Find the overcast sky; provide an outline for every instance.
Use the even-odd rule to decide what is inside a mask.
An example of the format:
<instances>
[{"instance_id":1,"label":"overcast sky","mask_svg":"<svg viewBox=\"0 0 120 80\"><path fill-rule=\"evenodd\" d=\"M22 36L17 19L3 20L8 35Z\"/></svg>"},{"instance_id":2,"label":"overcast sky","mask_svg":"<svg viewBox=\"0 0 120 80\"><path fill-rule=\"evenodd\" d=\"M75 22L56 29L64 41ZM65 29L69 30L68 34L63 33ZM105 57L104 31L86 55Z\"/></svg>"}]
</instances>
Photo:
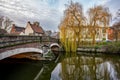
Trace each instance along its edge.
<instances>
[{"instance_id":1,"label":"overcast sky","mask_svg":"<svg viewBox=\"0 0 120 80\"><path fill-rule=\"evenodd\" d=\"M27 22L29 21L33 22L36 21L40 22L40 23L43 28L43 29L47 30L58 31L58 26L61 20L63 15L63 11L65 10L65 4L68 4L71 0L0 0L0 15L6 16L13 20L16 25L20 26L25 27ZM120 0L73 0L75 2L80 2L78 3L82 4L84 11L85 13L88 9L88 8L92 7L96 5L103 5L109 7L112 14L115 15L116 12L119 8L120 10Z\"/></svg>"}]
</instances>

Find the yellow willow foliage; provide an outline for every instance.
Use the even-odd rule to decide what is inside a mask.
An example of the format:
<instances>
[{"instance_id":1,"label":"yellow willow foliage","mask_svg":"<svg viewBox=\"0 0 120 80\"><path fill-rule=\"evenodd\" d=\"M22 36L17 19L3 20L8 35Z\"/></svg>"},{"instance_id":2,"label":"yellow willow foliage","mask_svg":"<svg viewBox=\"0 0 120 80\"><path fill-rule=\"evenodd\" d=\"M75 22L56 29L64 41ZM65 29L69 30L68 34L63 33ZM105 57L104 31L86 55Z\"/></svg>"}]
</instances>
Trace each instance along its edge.
<instances>
[{"instance_id":1,"label":"yellow willow foliage","mask_svg":"<svg viewBox=\"0 0 120 80\"><path fill-rule=\"evenodd\" d=\"M72 45L71 45L71 50L73 50L73 52L76 52L77 49L76 35L73 36L73 38L70 39L72 40L71 44L72 43ZM73 40L72 40L73 39Z\"/></svg>"},{"instance_id":2,"label":"yellow willow foliage","mask_svg":"<svg viewBox=\"0 0 120 80\"><path fill-rule=\"evenodd\" d=\"M70 52L71 51L72 52L76 52L77 47L76 44L76 39L74 34L73 33L70 29L63 29L66 27L62 27L60 30L60 40L64 47L65 51Z\"/></svg>"},{"instance_id":3,"label":"yellow willow foliage","mask_svg":"<svg viewBox=\"0 0 120 80\"><path fill-rule=\"evenodd\" d=\"M62 19L61 23L59 27L60 33L60 40L62 44L63 45L65 50L68 52L76 52L77 48L77 47L86 45L91 46L89 45L94 46L96 43L96 41L99 37L99 40L103 38L104 38L103 36L102 38L100 37L104 35L100 35L102 34L106 34L106 32L103 32L108 28L105 28L109 26L109 22L111 17L111 13L110 15L108 8L101 6L95 6L94 8L90 8L88 12L89 13L88 18L88 19L84 17L82 9L82 7L79 3L75 3L71 2L67 7L66 11L65 9L63 20ZM87 21L87 25L86 23Z\"/></svg>"},{"instance_id":4,"label":"yellow willow foliage","mask_svg":"<svg viewBox=\"0 0 120 80\"><path fill-rule=\"evenodd\" d=\"M63 26L60 30L60 40L63 45L65 44L66 35L65 30L65 28Z\"/></svg>"},{"instance_id":5,"label":"yellow willow foliage","mask_svg":"<svg viewBox=\"0 0 120 80\"><path fill-rule=\"evenodd\" d=\"M81 30L81 25L83 25L83 20L84 16L83 18L82 6L78 3L75 3L71 2L70 5L67 6L67 8L64 13L65 13L64 16L63 20L60 25L60 29L59 27L60 31L60 40L63 45L65 50L68 52L76 52L77 48L78 44L79 46L80 40L80 36L79 38Z\"/></svg>"}]
</instances>

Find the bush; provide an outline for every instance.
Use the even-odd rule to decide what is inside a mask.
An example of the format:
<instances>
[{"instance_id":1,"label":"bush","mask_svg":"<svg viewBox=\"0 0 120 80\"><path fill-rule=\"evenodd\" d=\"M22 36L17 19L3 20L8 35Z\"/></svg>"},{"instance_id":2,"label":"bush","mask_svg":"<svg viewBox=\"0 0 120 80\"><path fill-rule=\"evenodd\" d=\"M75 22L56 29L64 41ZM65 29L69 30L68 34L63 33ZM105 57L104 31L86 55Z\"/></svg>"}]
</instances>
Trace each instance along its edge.
<instances>
[{"instance_id":1,"label":"bush","mask_svg":"<svg viewBox=\"0 0 120 80\"><path fill-rule=\"evenodd\" d=\"M119 53L120 49L120 42L112 42L112 43L104 45L102 48L106 51L104 52L111 53Z\"/></svg>"}]
</instances>

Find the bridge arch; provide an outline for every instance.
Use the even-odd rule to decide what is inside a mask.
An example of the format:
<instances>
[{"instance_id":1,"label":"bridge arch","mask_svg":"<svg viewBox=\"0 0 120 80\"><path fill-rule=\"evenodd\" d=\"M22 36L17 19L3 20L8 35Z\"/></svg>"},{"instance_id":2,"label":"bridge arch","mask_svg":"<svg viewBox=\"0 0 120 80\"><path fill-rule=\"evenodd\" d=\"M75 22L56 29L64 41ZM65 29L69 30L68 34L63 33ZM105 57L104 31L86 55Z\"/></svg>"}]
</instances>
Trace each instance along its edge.
<instances>
[{"instance_id":1,"label":"bridge arch","mask_svg":"<svg viewBox=\"0 0 120 80\"><path fill-rule=\"evenodd\" d=\"M34 48L19 48L15 49L7 51L0 53L0 60L1 60L8 57L18 54L30 52L34 52L41 53L43 52L42 49Z\"/></svg>"}]
</instances>

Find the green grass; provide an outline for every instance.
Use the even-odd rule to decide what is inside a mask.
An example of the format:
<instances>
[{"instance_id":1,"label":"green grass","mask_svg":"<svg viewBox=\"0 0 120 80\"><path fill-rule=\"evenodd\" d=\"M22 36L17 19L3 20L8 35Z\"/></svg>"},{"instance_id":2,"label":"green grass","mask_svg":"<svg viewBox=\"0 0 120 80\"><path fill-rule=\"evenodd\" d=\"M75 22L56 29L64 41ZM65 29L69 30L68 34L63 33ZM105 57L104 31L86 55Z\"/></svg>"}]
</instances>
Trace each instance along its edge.
<instances>
[{"instance_id":1,"label":"green grass","mask_svg":"<svg viewBox=\"0 0 120 80\"><path fill-rule=\"evenodd\" d=\"M111 53L119 53L120 51L120 42L102 42L101 44L97 45L99 47L105 49L106 52Z\"/></svg>"}]
</instances>

